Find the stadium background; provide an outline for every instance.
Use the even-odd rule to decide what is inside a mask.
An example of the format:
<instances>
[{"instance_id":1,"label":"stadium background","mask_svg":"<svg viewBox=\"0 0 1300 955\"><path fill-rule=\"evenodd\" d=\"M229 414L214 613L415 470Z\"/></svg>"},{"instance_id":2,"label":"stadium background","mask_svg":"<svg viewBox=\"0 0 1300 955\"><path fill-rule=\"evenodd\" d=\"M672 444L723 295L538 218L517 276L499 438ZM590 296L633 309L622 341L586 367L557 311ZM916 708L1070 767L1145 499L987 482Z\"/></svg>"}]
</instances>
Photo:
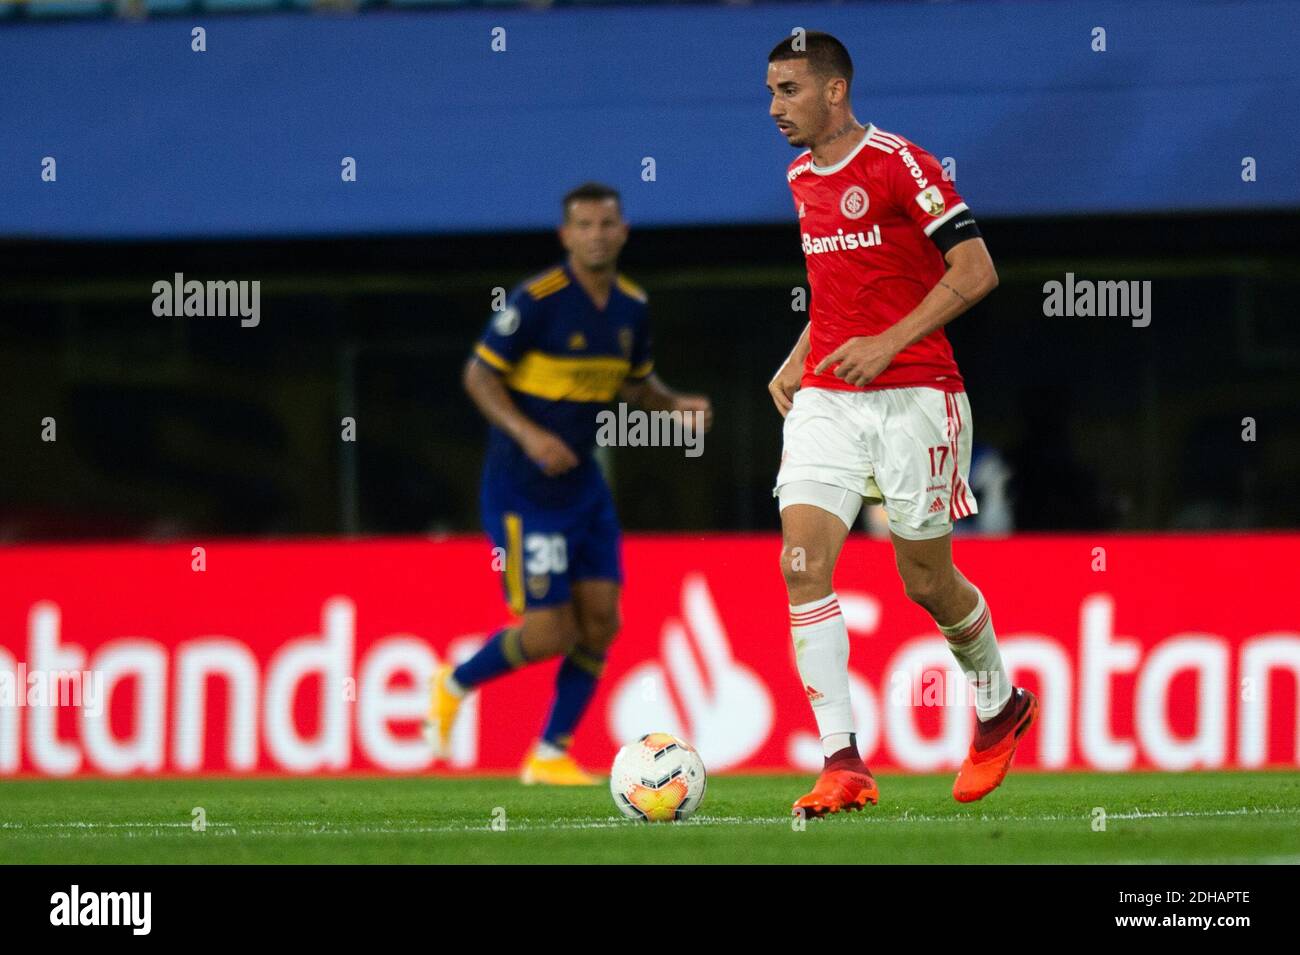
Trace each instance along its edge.
<instances>
[{"instance_id":1,"label":"stadium background","mask_svg":"<svg viewBox=\"0 0 1300 955\"><path fill-rule=\"evenodd\" d=\"M459 387L459 369L486 316L490 295L561 258L553 232L561 194L587 178L619 187L633 231L621 268L650 293L658 370L672 385L710 393L718 416L699 459L675 449L615 449L607 461L629 540L626 625L577 751L598 763L635 727L613 692L635 675L641 713L697 739L716 768L805 766L793 736L735 743L747 718L711 677L708 603L735 659L758 678L780 729L812 728L790 665L770 490L781 434L764 385L803 324L790 295L805 279L783 168L794 155L772 130L762 80L765 52L796 25L839 34L855 56L854 113L956 160L957 185L976 213L1002 278L997 293L948 328L972 397L977 439L1002 454L1011 469L1016 536L969 544L1005 642L1022 641L1030 683L1055 670L1031 654L1040 635L1064 655L1071 706L1062 750L1030 740L1023 764L1107 768L1297 764L1300 622L1283 599L1300 556L1300 333L1296 332L1300 5L1293 3L897 3L569 6L363 4L359 12L293 10L282 4L145 4L122 18L111 4L0 4L0 126L0 448L1 671L56 661L60 643L84 649L81 666L116 674L119 688L102 722L61 709L50 729L33 710L0 710L0 773L423 770L412 743L420 680L437 655L460 652L505 619L475 515L483 426ZM929 624L901 595L884 545L859 542L839 589L859 592L863 635L853 649L882 728L873 766L941 768L961 749L908 750L884 700L890 670ZM516 764L541 716L548 671L485 690L458 767L505 771ZM263 320L155 318L149 286L178 272L188 278L261 280ZM1043 317L1043 284L1066 276L1153 282L1153 320ZM1137 741L1131 753L1093 744L1085 715L1088 641L1106 611L1140 649L1115 670L1113 736ZM236 661L203 658L224 678L182 680L183 648L217 634L236 643ZM299 682L270 678L289 642L307 633L320 639L319 669ZM390 683L359 680L362 661L392 635L404 635ZM387 763L338 730L356 722L409 745ZM921 709L919 730L958 739L966 729ZM353 640L330 644L327 606L352 619ZM358 182L340 181L342 157L357 158ZM339 440L341 417L357 419L357 442ZM207 52L190 51L193 26L207 29ZM57 159L57 182L40 179L44 156ZM191 568L196 546L214 561L201 575ZM506 53L488 47L496 27L506 29ZM41 440L44 418L57 421L57 441ZM1106 28L1106 52L1091 49L1096 26Z\"/></svg>"}]
</instances>

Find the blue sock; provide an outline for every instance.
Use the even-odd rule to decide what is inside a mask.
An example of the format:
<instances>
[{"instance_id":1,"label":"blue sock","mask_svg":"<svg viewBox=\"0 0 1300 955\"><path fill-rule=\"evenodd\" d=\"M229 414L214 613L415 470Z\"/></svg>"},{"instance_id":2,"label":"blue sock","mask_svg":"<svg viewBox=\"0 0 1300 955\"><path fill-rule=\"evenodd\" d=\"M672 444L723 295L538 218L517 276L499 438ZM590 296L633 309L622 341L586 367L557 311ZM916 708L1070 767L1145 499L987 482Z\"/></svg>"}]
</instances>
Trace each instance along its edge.
<instances>
[{"instance_id":1,"label":"blue sock","mask_svg":"<svg viewBox=\"0 0 1300 955\"><path fill-rule=\"evenodd\" d=\"M566 751L572 741L572 736L593 695L605 662L605 656L576 646L564 659L557 673L555 697L542 736L543 741Z\"/></svg>"},{"instance_id":2,"label":"blue sock","mask_svg":"<svg viewBox=\"0 0 1300 955\"><path fill-rule=\"evenodd\" d=\"M452 675L456 683L467 690L527 664L522 645L522 627L504 627L493 633L486 643L470 658L456 668Z\"/></svg>"}]
</instances>

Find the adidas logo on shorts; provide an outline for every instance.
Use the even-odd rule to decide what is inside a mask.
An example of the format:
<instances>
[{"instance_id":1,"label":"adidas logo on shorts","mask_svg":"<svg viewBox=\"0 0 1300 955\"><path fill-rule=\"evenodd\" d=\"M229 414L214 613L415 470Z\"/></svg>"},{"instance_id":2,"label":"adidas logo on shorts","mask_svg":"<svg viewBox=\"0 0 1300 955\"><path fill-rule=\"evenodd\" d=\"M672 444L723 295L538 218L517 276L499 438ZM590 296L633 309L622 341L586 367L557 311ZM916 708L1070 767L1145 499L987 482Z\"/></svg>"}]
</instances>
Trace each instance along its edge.
<instances>
[{"instance_id":1,"label":"adidas logo on shorts","mask_svg":"<svg viewBox=\"0 0 1300 955\"><path fill-rule=\"evenodd\" d=\"M943 510L944 506L942 498L938 497L937 496L929 508L929 513L932 514L937 513Z\"/></svg>"}]
</instances>

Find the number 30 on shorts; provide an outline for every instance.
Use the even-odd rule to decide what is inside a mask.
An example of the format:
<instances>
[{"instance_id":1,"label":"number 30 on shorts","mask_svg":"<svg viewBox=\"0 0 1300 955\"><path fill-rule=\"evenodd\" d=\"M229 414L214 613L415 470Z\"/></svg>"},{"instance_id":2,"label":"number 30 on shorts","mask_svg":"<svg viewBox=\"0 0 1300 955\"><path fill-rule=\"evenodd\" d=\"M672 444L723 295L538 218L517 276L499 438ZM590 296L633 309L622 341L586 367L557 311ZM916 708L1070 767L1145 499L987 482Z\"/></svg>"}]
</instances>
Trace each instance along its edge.
<instances>
[{"instance_id":1,"label":"number 30 on shorts","mask_svg":"<svg viewBox=\"0 0 1300 955\"><path fill-rule=\"evenodd\" d=\"M525 563L526 573L531 576L552 574L557 576L567 571L567 559L566 542L564 536L560 534L531 533L524 536L524 548L526 552Z\"/></svg>"}]
</instances>

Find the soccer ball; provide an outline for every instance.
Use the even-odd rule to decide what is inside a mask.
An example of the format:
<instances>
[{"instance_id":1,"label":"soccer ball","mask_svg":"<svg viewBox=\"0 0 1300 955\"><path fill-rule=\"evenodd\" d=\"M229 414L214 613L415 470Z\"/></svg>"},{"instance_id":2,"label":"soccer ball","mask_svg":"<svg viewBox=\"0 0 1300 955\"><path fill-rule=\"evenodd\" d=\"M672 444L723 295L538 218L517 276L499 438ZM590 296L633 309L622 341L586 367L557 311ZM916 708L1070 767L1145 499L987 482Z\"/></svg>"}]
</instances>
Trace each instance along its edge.
<instances>
[{"instance_id":1,"label":"soccer ball","mask_svg":"<svg viewBox=\"0 0 1300 955\"><path fill-rule=\"evenodd\" d=\"M622 747L616 756L611 770L610 787L614 802L621 813L630 819L657 822L681 821L690 817L700 806L706 790L706 774L704 765L697 751L684 741L668 733L650 733Z\"/></svg>"}]
</instances>

